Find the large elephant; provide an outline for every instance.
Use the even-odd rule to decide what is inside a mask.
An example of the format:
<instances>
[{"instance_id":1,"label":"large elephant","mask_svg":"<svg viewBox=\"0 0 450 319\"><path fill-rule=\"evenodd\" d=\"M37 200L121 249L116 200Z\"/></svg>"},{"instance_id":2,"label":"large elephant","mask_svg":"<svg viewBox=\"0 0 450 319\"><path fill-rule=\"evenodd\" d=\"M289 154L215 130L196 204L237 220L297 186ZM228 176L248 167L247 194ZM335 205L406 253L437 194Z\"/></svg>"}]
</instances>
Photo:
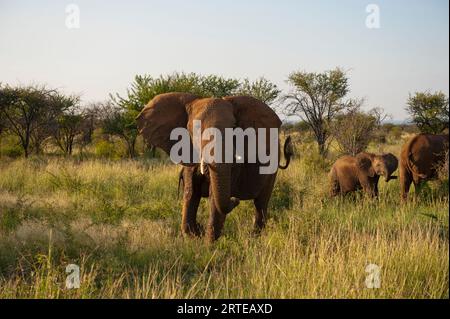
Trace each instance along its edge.
<instances>
[{"instance_id":1,"label":"large elephant","mask_svg":"<svg viewBox=\"0 0 450 319\"><path fill-rule=\"evenodd\" d=\"M373 197L378 196L378 182L380 176L384 176L386 182L397 177L392 175L398 166L398 160L393 154L389 153L380 155L376 155L371 153L362 152L354 156L344 156L340 158L335 162L330 171L329 176L331 187L331 197L340 194L344 195L362 188L364 192Z\"/></svg>"},{"instance_id":2,"label":"large elephant","mask_svg":"<svg viewBox=\"0 0 450 319\"><path fill-rule=\"evenodd\" d=\"M259 129L266 129L266 148L270 149L269 134L269 128L280 129L281 121L273 110L262 102L254 98L243 96L239 96L220 98L200 98L194 95L185 93L169 93L159 95L152 99L138 116L137 121L139 131L147 142L162 149L168 154L177 141L170 140L170 134L173 129L180 127L187 128L193 146L193 124L195 120L201 120L201 131L211 128L217 128L223 135L226 128L255 128L258 139ZM239 200L253 200L256 209L255 216L255 226L259 228L263 227L266 221L268 204L274 185L277 172L269 174L261 174L260 169L263 165L259 160L250 164L247 159L247 154L239 154L244 157L244 163L206 162L201 159L200 163L182 162L187 175L185 180L182 219L182 232L192 235L198 235L202 232L196 220L198 206L201 196L209 196L210 213L207 230L208 239L212 241L217 239L220 235L227 215L233 208L239 204ZM209 141L202 140L197 151L201 153ZM202 191L198 192L193 185L201 178ZM290 148L285 147L287 160L291 155ZM279 152L279 148L273 151Z\"/></svg>"},{"instance_id":3,"label":"large elephant","mask_svg":"<svg viewBox=\"0 0 450 319\"><path fill-rule=\"evenodd\" d=\"M445 153L448 151L449 135L440 135L420 134L413 137L404 144L401 151L400 160L400 180L401 196L402 200L406 200L410 189L411 183L414 183L416 194L418 194L421 185L426 181L437 177L437 168L445 159Z\"/></svg>"}]
</instances>

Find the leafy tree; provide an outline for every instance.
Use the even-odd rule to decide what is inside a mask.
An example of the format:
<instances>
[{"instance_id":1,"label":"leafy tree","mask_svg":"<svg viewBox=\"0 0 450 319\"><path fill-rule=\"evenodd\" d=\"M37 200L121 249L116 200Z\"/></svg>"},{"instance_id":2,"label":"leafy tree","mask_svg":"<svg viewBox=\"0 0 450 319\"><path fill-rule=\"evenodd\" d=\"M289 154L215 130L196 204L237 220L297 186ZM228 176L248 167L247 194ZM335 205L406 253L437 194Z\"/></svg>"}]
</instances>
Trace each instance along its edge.
<instances>
[{"instance_id":1,"label":"leafy tree","mask_svg":"<svg viewBox=\"0 0 450 319\"><path fill-rule=\"evenodd\" d=\"M226 96L232 95L239 88L240 84L237 79L227 78L215 75L209 75L207 76L200 76L199 81L192 92L200 96L207 97L215 97L220 98Z\"/></svg>"},{"instance_id":2,"label":"leafy tree","mask_svg":"<svg viewBox=\"0 0 450 319\"><path fill-rule=\"evenodd\" d=\"M72 153L76 137L82 132L83 115L80 110L80 96L60 96L56 98L61 105L62 112L56 118L52 131L52 135L56 144L65 155L71 155Z\"/></svg>"},{"instance_id":3,"label":"leafy tree","mask_svg":"<svg viewBox=\"0 0 450 319\"><path fill-rule=\"evenodd\" d=\"M35 150L40 152L42 141L49 136L50 128L56 116L60 111L62 106L55 97L58 93L54 90L47 89L45 86L36 86L14 87L6 85L0 87L0 114L6 124L7 129L19 138L22 149L23 148L25 157L29 157L30 147L33 144Z\"/></svg>"},{"instance_id":4,"label":"leafy tree","mask_svg":"<svg viewBox=\"0 0 450 319\"><path fill-rule=\"evenodd\" d=\"M375 108L367 112L362 111L363 100L351 100L345 113L337 115L331 126L331 133L336 140L338 145L339 151L344 154L348 154L353 156L365 150L377 131L385 117L383 110L379 108Z\"/></svg>"},{"instance_id":5,"label":"leafy tree","mask_svg":"<svg viewBox=\"0 0 450 319\"><path fill-rule=\"evenodd\" d=\"M229 79L214 75L203 76L193 73L174 73L166 76L162 75L157 78L154 78L148 75L137 75L127 92L125 98L118 94L110 95L113 106L117 108L105 123L105 132L118 136L125 141L129 149L129 156L134 157L136 153L134 149L137 135L137 128L135 118L145 105L156 95L171 92L187 92L204 97L212 96L219 97L230 95L239 87L239 81L233 79Z\"/></svg>"},{"instance_id":6,"label":"leafy tree","mask_svg":"<svg viewBox=\"0 0 450 319\"><path fill-rule=\"evenodd\" d=\"M166 76L162 75L157 78L154 78L148 75L136 75L124 98L120 94L110 95L112 101L118 106L124 109L132 109L136 111L141 111L146 104L157 95L170 92L185 92L195 94L204 97L221 97L233 94L238 88L240 84L238 80L222 77L215 75L202 76L195 73L174 73Z\"/></svg>"},{"instance_id":7,"label":"leafy tree","mask_svg":"<svg viewBox=\"0 0 450 319\"><path fill-rule=\"evenodd\" d=\"M246 95L254 97L260 100L269 105L273 103L278 97L281 92L276 85L263 77L261 77L252 83L248 78L244 79L239 88L236 94L242 95Z\"/></svg>"},{"instance_id":8,"label":"leafy tree","mask_svg":"<svg viewBox=\"0 0 450 319\"><path fill-rule=\"evenodd\" d=\"M110 108L109 104L99 102L95 103L92 103L82 109L81 113L82 117L80 127L81 125L80 140L79 142L81 147L81 151L88 145L92 143L93 134L96 128L100 128L107 113L106 109Z\"/></svg>"},{"instance_id":9,"label":"leafy tree","mask_svg":"<svg viewBox=\"0 0 450 319\"><path fill-rule=\"evenodd\" d=\"M289 116L295 115L307 122L314 134L321 155L325 156L328 150L330 134L329 126L331 122L342 110L346 108L346 103L342 100L347 94L349 90L347 76L340 68L321 73L295 72L291 73L288 78L288 82L293 88L289 94L285 95L283 99L286 104L284 105L285 113Z\"/></svg>"},{"instance_id":10,"label":"leafy tree","mask_svg":"<svg viewBox=\"0 0 450 319\"><path fill-rule=\"evenodd\" d=\"M423 133L439 134L446 128L448 128L449 116L449 98L442 92L428 93L430 92L417 92L413 95L409 96L406 109L412 118L412 120Z\"/></svg>"},{"instance_id":11,"label":"leafy tree","mask_svg":"<svg viewBox=\"0 0 450 319\"><path fill-rule=\"evenodd\" d=\"M103 129L104 133L117 136L122 139L125 143L127 147L127 151L130 158L134 158L136 155L135 149L138 132L136 124L135 119L139 112L132 110L126 110L116 107L112 106L111 111L106 117L103 122Z\"/></svg>"}]
</instances>

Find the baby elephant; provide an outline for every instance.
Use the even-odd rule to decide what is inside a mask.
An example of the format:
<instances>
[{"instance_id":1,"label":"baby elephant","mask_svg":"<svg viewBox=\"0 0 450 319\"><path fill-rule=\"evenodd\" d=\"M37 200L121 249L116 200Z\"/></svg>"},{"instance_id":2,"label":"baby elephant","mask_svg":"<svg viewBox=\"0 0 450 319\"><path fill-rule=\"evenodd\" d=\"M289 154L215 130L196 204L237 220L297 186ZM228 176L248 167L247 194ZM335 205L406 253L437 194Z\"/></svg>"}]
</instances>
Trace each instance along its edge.
<instances>
[{"instance_id":1,"label":"baby elephant","mask_svg":"<svg viewBox=\"0 0 450 319\"><path fill-rule=\"evenodd\" d=\"M380 176L384 176L387 183L390 179L395 179L398 177L391 174L398 168L398 160L393 154L389 153L380 155L376 155L371 153L362 152L354 156L344 156L338 159L334 164L329 174L329 178L331 183L331 197L340 194L344 195L362 188L364 192L368 194L372 197L378 196L378 181Z\"/></svg>"}]
</instances>

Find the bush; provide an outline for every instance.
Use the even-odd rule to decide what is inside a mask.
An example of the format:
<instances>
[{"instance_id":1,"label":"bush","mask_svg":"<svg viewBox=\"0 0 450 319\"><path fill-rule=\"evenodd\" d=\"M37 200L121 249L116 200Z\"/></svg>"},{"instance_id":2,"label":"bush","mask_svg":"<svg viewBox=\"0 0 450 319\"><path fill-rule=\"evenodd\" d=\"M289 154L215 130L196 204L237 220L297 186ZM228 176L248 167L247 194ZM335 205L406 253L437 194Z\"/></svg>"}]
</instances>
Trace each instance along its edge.
<instances>
[{"instance_id":1,"label":"bush","mask_svg":"<svg viewBox=\"0 0 450 319\"><path fill-rule=\"evenodd\" d=\"M310 143L300 145L299 144L295 150L296 157L298 157L305 167L307 167L313 170L322 171L328 171L331 166L330 160L321 156L317 148L314 144Z\"/></svg>"},{"instance_id":2,"label":"bush","mask_svg":"<svg viewBox=\"0 0 450 319\"><path fill-rule=\"evenodd\" d=\"M366 149L370 141L376 136L379 143L385 143L386 139L384 134L376 134L382 119L383 113L382 109L373 109L369 112L365 112L361 110L364 101L356 101L351 102L355 104L344 113L339 115L331 126L332 133L338 144L339 150L342 154L346 154L354 156Z\"/></svg>"},{"instance_id":3,"label":"bush","mask_svg":"<svg viewBox=\"0 0 450 319\"><path fill-rule=\"evenodd\" d=\"M112 142L104 140L101 140L96 143L94 147L94 152L97 157L103 158L116 159L121 157L121 152L118 145Z\"/></svg>"},{"instance_id":4,"label":"bush","mask_svg":"<svg viewBox=\"0 0 450 319\"><path fill-rule=\"evenodd\" d=\"M0 149L0 156L5 156L13 158L15 158L19 157L23 155L23 150L17 140L18 139L13 136L3 136L5 137L0 137L1 138Z\"/></svg>"},{"instance_id":5,"label":"bush","mask_svg":"<svg viewBox=\"0 0 450 319\"><path fill-rule=\"evenodd\" d=\"M403 132L402 128L399 126L395 126L391 128L389 134L393 142L400 140Z\"/></svg>"}]
</instances>

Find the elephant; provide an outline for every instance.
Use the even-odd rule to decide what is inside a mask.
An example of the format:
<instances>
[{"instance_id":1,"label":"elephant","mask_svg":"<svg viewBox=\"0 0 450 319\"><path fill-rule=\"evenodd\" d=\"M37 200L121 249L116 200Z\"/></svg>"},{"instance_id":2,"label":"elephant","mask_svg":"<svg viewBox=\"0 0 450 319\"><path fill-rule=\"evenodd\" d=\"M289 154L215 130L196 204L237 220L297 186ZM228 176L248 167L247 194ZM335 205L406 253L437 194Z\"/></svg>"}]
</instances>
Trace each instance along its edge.
<instances>
[{"instance_id":1,"label":"elephant","mask_svg":"<svg viewBox=\"0 0 450 319\"><path fill-rule=\"evenodd\" d=\"M386 182L398 177L392 175L398 166L398 161L395 155L391 153L377 155L365 152L361 152L355 156L345 156L341 157L335 162L330 171L329 176L331 187L330 193L332 197L342 194L343 195L361 189L371 197L378 197L378 183L380 176L384 176Z\"/></svg>"},{"instance_id":2,"label":"elephant","mask_svg":"<svg viewBox=\"0 0 450 319\"><path fill-rule=\"evenodd\" d=\"M181 229L184 234L198 236L202 234L202 230L196 219L199 202L201 197L209 197L209 217L206 234L209 241L215 241L220 237L227 214L238 205L240 200L253 200L255 207L255 228L262 229L265 225L268 213L267 209L274 185L278 168L287 168L292 152L290 137L285 142L284 151L287 163L284 167L276 163L275 172L268 174L260 174L260 168L265 166L259 159L255 162L248 161L248 154L243 154L243 161L230 163L221 161L206 162L202 156L200 163L181 161L184 184L182 218ZM188 129L192 149L200 153L206 148L207 141L202 139L199 145L195 146L193 127L196 120L200 120L202 133L213 127L222 133L229 128L254 129L258 138L261 133L258 129L266 129L266 141L265 146L270 149L269 136L269 129L279 129L281 125L281 120L271 108L259 100L248 96L231 96L220 98L202 98L193 94L173 92L157 95L146 105L136 119L139 132L147 143L160 148L168 154L177 141L170 139L171 132L176 128L184 128ZM279 147L276 151L279 156L280 152Z\"/></svg>"},{"instance_id":3,"label":"elephant","mask_svg":"<svg viewBox=\"0 0 450 319\"><path fill-rule=\"evenodd\" d=\"M445 160L446 152L448 152L449 139L449 135L418 134L407 141L402 147L400 158L399 173L400 171L400 189L402 202L407 199L411 184L414 183L416 194L418 194L423 183L428 180L435 179L437 176L437 168Z\"/></svg>"}]
</instances>

